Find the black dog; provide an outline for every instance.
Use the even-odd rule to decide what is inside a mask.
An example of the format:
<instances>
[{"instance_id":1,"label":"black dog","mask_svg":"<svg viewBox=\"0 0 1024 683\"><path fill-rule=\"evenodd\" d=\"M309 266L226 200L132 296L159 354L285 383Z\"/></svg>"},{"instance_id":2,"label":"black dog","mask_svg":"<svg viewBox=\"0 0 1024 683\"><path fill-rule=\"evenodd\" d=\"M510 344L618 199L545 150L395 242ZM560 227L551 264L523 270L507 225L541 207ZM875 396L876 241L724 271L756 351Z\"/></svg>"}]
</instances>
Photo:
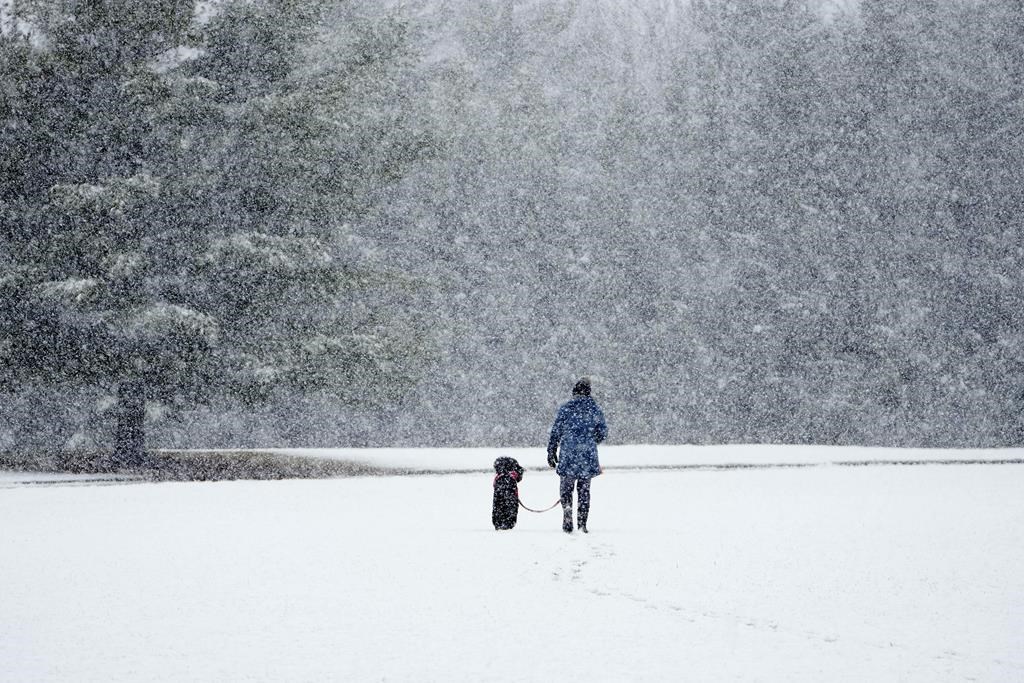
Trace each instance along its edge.
<instances>
[{"instance_id":1,"label":"black dog","mask_svg":"<svg viewBox=\"0 0 1024 683\"><path fill-rule=\"evenodd\" d=\"M494 479L493 488L492 522L496 530L506 530L514 528L517 521L519 500L518 495L518 482L522 480L524 471L516 459L509 457L498 457L494 464L496 475Z\"/></svg>"}]
</instances>

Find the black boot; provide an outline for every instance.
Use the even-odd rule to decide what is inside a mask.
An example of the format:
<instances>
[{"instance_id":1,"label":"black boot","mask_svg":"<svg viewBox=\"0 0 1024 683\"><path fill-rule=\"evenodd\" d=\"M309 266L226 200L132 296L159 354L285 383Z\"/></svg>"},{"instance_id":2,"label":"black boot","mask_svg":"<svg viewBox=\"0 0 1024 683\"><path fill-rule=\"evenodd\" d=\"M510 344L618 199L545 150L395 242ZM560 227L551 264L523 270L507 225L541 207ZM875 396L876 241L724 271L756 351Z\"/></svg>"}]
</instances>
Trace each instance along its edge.
<instances>
[{"instance_id":1,"label":"black boot","mask_svg":"<svg viewBox=\"0 0 1024 683\"><path fill-rule=\"evenodd\" d=\"M577 519L577 525L578 529L584 533L588 533L586 522L586 518L580 515Z\"/></svg>"},{"instance_id":2,"label":"black boot","mask_svg":"<svg viewBox=\"0 0 1024 683\"><path fill-rule=\"evenodd\" d=\"M563 523L562 528L564 532L568 533L572 533L573 529L572 520L572 508L564 508L563 513Z\"/></svg>"}]
</instances>

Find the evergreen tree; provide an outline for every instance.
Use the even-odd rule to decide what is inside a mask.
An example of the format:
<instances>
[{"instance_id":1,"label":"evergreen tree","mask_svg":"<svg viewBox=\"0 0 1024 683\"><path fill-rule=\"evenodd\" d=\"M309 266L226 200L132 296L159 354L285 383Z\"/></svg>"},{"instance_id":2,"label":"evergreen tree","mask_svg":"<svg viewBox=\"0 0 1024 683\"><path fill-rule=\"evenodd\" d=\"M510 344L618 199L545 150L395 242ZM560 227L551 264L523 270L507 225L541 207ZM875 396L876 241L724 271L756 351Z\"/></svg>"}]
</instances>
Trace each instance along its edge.
<instances>
[{"instance_id":1,"label":"evergreen tree","mask_svg":"<svg viewBox=\"0 0 1024 683\"><path fill-rule=\"evenodd\" d=\"M0 38L2 62L4 134L17 153L2 166L4 272L0 274L4 323L0 347L7 386L43 382L60 388L82 383L117 392L116 464L141 464L146 401L185 405L227 394L254 404L282 386L329 392L348 401L388 400L411 380L418 336L389 333L376 310L358 305L355 292L387 278L367 270L344 247L345 226L373 202L374 187L399 177L425 147L423 135L364 99L367 80L399 76L405 59L401 26L352 22L348 59L311 61L323 38L324 4L289 0L225 3L205 25L193 21L193 3L170 0L84 1L13 7L35 30L34 39L10 31Z\"/></svg>"}]
</instances>

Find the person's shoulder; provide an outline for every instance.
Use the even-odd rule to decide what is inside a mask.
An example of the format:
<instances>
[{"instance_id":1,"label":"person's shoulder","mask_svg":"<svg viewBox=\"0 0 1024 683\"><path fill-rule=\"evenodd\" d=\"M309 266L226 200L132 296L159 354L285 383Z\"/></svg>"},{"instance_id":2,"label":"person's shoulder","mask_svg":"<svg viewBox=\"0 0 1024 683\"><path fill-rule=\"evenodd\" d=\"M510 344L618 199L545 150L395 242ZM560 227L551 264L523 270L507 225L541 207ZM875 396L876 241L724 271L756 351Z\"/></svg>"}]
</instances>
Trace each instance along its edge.
<instances>
[{"instance_id":1,"label":"person's shoulder","mask_svg":"<svg viewBox=\"0 0 1024 683\"><path fill-rule=\"evenodd\" d=\"M573 397L573 398L565 402L559 407L558 414L560 416L568 416L579 412L581 404L579 400L582 397Z\"/></svg>"}]
</instances>

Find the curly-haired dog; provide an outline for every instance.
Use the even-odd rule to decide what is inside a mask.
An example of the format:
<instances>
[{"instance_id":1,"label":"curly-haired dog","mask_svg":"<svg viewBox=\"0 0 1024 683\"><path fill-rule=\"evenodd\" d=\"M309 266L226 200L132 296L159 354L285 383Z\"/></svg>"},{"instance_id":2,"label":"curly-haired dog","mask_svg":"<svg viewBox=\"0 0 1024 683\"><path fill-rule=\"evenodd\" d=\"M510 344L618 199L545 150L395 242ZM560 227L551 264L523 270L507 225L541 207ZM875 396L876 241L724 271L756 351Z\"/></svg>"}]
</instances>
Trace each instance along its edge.
<instances>
[{"instance_id":1,"label":"curly-haired dog","mask_svg":"<svg viewBox=\"0 0 1024 683\"><path fill-rule=\"evenodd\" d=\"M519 501L518 494L518 482L522 480L525 471L515 458L508 457L500 457L495 460L494 466L496 473L493 484L492 522L496 530L506 530L514 528L517 521Z\"/></svg>"}]
</instances>

